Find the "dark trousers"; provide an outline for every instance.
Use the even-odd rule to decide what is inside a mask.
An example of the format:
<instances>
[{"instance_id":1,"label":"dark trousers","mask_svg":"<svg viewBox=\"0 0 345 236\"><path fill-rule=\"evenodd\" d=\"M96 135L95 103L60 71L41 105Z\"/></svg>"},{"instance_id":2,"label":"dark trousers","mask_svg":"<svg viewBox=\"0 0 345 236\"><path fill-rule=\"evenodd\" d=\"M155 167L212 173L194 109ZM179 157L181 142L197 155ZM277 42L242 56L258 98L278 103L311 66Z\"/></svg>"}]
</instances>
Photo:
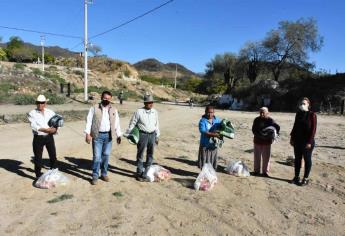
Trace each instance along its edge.
<instances>
[{"instance_id":1,"label":"dark trousers","mask_svg":"<svg viewBox=\"0 0 345 236\"><path fill-rule=\"evenodd\" d=\"M42 136L40 135L34 135L33 142L34 161L34 165L36 177L39 177L41 174L41 169L43 164L42 160L43 149L45 145L48 152L48 153L50 161L50 168L54 168L56 163L56 151L54 139L53 135Z\"/></svg>"},{"instance_id":2,"label":"dark trousers","mask_svg":"<svg viewBox=\"0 0 345 236\"><path fill-rule=\"evenodd\" d=\"M302 158L304 159L305 163L305 165L304 178L308 178L311 170L312 164L312 154L315 144L313 141L311 149L306 149L306 144L298 144L294 145L295 165L294 164L295 172L295 177L298 177L300 174L301 164Z\"/></svg>"},{"instance_id":3,"label":"dark trousers","mask_svg":"<svg viewBox=\"0 0 345 236\"><path fill-rule=\"evenodd\" d=\"M145 133L140 131L138 144L137 145L137 174L139 175L143 175L145 176L148 169L152 164L153 160L153 156L155 143L156 133ZM146 162L144 167L144 153L144 152L146 148ZM144 169L145 167L145 172L144 174Z\"/></svg>"}]
</instances>

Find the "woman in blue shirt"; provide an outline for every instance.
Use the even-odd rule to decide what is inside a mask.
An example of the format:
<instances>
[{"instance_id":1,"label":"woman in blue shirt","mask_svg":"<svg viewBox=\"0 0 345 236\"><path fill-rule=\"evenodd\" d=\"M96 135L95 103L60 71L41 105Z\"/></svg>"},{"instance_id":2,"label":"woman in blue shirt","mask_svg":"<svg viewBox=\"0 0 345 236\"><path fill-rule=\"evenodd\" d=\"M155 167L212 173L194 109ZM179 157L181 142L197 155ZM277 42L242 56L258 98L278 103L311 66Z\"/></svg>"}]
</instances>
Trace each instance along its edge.
<instances>
[{"instance_id":1,"label":"woman in blue shirt","mask_svg":"<svg viewBox=\"0 0 345 236\"><path fill-rule=\"evenodd\" d=\"M202 117L199 122L199 130L201 134L198 158L198 166L201 170L205 163L210 163L216 171L217 167L217 152L218 148L210 142L211 137L220 138L220 134L216 132L215 133L216 127L220 125L221 120L217 117L214 114L214 107L212 106L207 106L205 109L205 113Z\"/></svg>"}]
</instances>

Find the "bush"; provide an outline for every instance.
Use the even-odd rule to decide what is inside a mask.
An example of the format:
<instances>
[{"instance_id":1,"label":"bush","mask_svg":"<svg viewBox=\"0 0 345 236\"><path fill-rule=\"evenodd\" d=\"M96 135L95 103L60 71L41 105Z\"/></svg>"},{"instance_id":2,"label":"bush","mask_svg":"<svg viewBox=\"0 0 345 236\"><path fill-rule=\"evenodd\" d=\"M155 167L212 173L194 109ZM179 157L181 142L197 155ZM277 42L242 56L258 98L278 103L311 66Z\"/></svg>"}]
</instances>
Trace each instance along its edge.
<instances>
[{"instance_id":1,"label":"bush","mask_svg":"<svg viewBox=\"0 0 345 236\"><path fill-rule=\"evenodd\" d=\"M79 70L73 70L73 73L82 77L84 77L84 72Z\"/></svg>"},{"instance_id":2,"label":"bush","mask_svg":"<svg viewBox=\"0 0 345 236\"><path fill-rule=\"evenodd\" d=\"M66 100L66 98L65 97L54 94L48 93L50 94L45 94L45 95L49 101L48 103L51 104L64 104Z\"/></svg>"},{"instance_id":3,"label":"bush","mask_svg":"<svg viewBox=\"0 0 345 236\"><path fill-rule=\"evenodd\" d=\"M32 68L32 72L33 74L38 76L43 75L43 73L40 69L36 68Z\"/></svg>"},{"instance_id":4,"label":"bush","mask_svg":"<svg viewBox=\"0 0 345 236\"><path fill-rule=\"evenodd\" d=\"M57 71L57 67L55 66L49 66L48 69L50 71Z\"/></svg>"},{"instance_id":5,"label":"bush","mask_svg":"<svg viewBox=\"0 0 345 236\"><path fill-rule=\"evenodd\" d=\"M63 83L64 84L67 82L57 74L46 72L45 71L44 75L46 78L52 81L57 84Z\"/></svg>"},{"instance_id":6,"label":"bush","mask_svg":"<svg viewBox=\"0 0 345 236\"><path fill-rule=\"evenodd\" d=\"M22 94L20 94L15 96L14 101L16 105L28 105L35 104L36 98L32 95Z\"/></svg>"},{"instance_id":7,"label":"bush","mask_svg":"<svg viewBox=\"0 0 345 236\"><path fill-rule=\"evenodd\" d=\"M14 68L20 70L25 70L23 69L27 66L24 64L20 63L16 63L15 65L14 63Z\"/></svg>"}]
</instances>

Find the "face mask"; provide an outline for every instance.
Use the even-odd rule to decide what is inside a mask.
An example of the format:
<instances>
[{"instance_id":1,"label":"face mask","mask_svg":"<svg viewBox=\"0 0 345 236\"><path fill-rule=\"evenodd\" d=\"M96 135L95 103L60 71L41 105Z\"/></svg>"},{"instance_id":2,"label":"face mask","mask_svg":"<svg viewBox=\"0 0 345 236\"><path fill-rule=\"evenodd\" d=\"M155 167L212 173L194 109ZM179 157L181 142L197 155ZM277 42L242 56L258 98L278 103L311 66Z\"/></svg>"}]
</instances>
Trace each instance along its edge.
<instances>
[{"instance_id":1,"label":"face mask","mask_svg":"<svg viewBox=\"0 0 345 236\"><path fill-rule=\"evenodd\" d=\"M102 100L101 102L103 106L105 106L109 105L110 101L106 100Z\"/></svg>"},{"instance_id":2,"label":"face mask","mask_svg":"<svg viewBox=\"0 0 345 236\"><path fill-rule=\"evenodd\" d=\"M304 104L301 104L299 107L300 110L303 111L308 111L308 105Z\"/></svg>"}]
</instances>

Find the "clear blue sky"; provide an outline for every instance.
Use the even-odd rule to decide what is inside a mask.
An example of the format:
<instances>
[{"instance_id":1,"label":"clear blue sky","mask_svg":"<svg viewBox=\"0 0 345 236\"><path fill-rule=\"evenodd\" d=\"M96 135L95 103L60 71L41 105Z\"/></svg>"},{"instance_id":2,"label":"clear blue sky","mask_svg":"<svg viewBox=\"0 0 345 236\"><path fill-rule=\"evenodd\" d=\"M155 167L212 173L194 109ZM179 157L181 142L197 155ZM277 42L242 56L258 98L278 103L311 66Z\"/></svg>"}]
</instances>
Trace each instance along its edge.
<instances>
[{"instance_id":1,"label":"clear blue sky","mask_svg":"<svg viewBox=\"0 0 345 236\"><path fill-rule=\"evenodd\" d=\"M300 18L314 17L317 21L320 33L325 39L324 46L321 51L315 54L310 54L310 61L315 62L317 69L321 68L333 72L345 72L345 29L343 25L345 21L345 0L339 0L232 0L174 0L173 2L158 10L128 25L92 40L94 44L101 46L102 52L110 57L127 61L133 63L146 58L155 58L165 63L170 62L177 62L196 72L204 72L206 63L217 54L228 52L237 53L242 46L248 41L254 41L263 39L267 32L278 26L278 22L282 20L296 20ZM56 33L74 35L83 37L84 5L84 0L0 0L0 25L5 26L23 28ZM105 31L147 11L167 1L168 0L94 0L93 4L89 6L89 36ZM0 28L0 35L6 43L10 36L20 36L24 41L39 45L40 41L40 35L36 34ZM77 39L62 38L46 35L46 46L59 46L70 49L81 41ZM72 50L82 51L82 44Z\"/></svg>"}]
</instances>

